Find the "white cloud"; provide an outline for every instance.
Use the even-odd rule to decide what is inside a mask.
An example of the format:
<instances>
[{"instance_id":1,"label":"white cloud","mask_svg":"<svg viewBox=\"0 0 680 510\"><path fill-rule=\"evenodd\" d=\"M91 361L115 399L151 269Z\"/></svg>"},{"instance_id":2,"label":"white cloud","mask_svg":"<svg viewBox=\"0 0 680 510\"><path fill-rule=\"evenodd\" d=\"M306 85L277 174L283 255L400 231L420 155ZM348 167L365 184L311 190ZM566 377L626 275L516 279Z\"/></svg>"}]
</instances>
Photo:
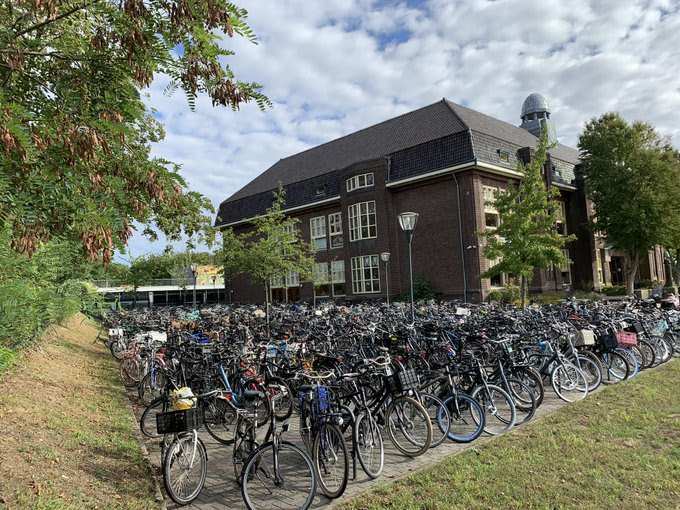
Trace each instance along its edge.
<instances>
[{"instance_id":1,"label":"white cloud","mask_svg":"<svg viewBox=\"0 0 680 510\"><path fill-rule=\"evenodd\" d=\"M259 38L258 46L236 38L224 41L237 54L226 59L240 79L262 83L275 108L262 113L253 105L244 106L239 112L213 108L205 97L197 102L196 112L191 112L180 92L169 98L162 95L164 80L159 78L150 89L150 103L162 116L168 138L154 147L155 153L183 165L182 172L192 188L208 196L215 206L281 158L446 97L517 125L522 101L530 92L539 91L550 101L560 141L574 147L584 122L608 110L617 110L629 119L645 119L680 142L680 18L677 0L630 1L626 0L545 0L541 2L526 0L432 0L424 3L363 0L286 1L260 0L248 6L250 23ZM150 244L136 235L132 242L133 254L162 251L165 242Z\"/></svg>"}]
</instances>

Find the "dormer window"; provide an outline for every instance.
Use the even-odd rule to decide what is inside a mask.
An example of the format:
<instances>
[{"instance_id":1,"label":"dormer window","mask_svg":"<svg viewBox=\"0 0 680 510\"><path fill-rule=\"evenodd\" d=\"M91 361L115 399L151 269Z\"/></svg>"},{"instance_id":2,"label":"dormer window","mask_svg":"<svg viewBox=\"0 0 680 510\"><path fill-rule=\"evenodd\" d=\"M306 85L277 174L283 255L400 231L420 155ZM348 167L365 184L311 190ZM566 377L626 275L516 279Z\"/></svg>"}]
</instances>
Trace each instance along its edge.
<instances>
[{"instance_id":1,"label":"dormer window","mask_svg":"<svg viewBox=\"0 0 680 510\"><path fill-rule=\"evenodd\" d=\"M322 196L326 194L326 185L322 185L324 186L317 187L315 191L316 196Z\"/></svg>"},{"instance_id":2,"label":"dormer window","mask_svg":"<svg viewBox=\"0 0 680 510\"><path fill-rule=\"evenodd\" d=\"M510 152L506 149L497 149L497 152L501 161L509 162L510 154Z\"/></svg>"},{"instance_id":3,"label":"dormer window","mask_svg":"<svg viewBox=\"0 0 680 510\"><path fill-rule=\"evenodd\" d=\"M371 173L367 173L356 175L347 179L347 193L358 189L372 187L374 184L374 175L371 171Z\"/></svg>"}]
</instances>

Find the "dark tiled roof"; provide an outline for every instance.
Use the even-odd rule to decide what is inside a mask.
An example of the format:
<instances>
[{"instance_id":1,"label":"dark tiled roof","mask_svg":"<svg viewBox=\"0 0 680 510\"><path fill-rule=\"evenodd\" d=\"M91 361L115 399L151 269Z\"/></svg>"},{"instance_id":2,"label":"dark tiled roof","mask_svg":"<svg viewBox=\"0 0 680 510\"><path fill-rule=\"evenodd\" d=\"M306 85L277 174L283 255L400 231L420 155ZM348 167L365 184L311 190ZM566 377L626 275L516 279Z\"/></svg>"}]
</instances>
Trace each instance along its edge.
<instances>
[{"instance_id":1,"label":"dark tiled roof","mask_svg":"<svg viewBox=\"0 0 680 510\"><path fill-rule=\"evenodd\" d=\"M389 156L391 161L389 180L393 181L475 160L514 170L517 164L517 149L524 147L535 147L539 139L523 129L444 99L433 104L383 122L280 160L220 205L215 225L228 224L263 213L271 205L272 193L281 183L286 187L286 207L310 204L339 194L338 172L353 164ZM573 166L579 162L577 150L560 144L549 151L557 171L556 180L570 184L573 177ZM509 161L500 160L498 149L508 149ZM326 194L318 195L315 190L326 185Z\"/></svg>"},{"instance_id":2,"label":"dark tiled roof","mask_svg":"<svg viewBox=\"0 0 680 510\"><path fill-rule=\"evenodd\" d=\"M383 122L280 160L225 201L231 201L258 193L275 189L281 183L285 185L347 167L354 163L374 159L385 155L457 132L466 130L466 126L454 115L443 101L433 104Z\"/></svg>"},{"instance_id":3,"label":"dark tiled roof","mask_svg":"<svg viewBox=\"0 0 680 510\"><path fill-rule=\"evenodd\" d=\"M538 138L524 129L444 99L444 100L464 123L474 132L481 133L510 143L519 147L536 146ZM578 150L559 144L550 150L551 157L559 159L572 164L577 164L579 161L579 155ZM479 160L481 158L476 154Z\"/></svg>"}]
</instances>

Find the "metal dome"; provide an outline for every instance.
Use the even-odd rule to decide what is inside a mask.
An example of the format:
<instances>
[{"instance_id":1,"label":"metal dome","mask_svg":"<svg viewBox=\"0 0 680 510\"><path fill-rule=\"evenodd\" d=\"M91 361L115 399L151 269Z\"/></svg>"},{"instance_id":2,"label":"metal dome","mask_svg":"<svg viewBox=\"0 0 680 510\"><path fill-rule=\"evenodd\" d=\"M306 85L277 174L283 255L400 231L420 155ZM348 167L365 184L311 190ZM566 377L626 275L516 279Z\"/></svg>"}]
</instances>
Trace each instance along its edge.
<instances>
[{"instance_id":1,"label":"metal dome","mask_svg":"<svg viewBox=\"0 0 680 510\"><path fill-rule=\"evenodd\" d=\"M531 93L525 100L522 106L521 116L522 118L526 115L531 113L542 112L546 112L551 113L551 111L547 101L540 93Z\"/></svg>"}]
</instances>

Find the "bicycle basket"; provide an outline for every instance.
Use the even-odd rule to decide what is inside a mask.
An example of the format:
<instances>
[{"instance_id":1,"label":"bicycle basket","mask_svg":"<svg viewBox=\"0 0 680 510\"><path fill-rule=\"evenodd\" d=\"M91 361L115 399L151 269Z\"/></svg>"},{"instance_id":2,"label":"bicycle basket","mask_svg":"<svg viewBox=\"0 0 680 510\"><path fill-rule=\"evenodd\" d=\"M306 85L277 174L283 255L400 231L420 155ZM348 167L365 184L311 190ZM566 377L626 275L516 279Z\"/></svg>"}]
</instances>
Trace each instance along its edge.
<instances>
[{"instance_id":1,"label":"bicycle basket","mask_svg":"<svg viewBox=\"0 0 680 510\"><path fill-rule=\"evenodd\" d=\"M625 348L637 345L637 334L635 333L623 331L618 331L616 334L616 339L619 347Z\"/></svg>"},{"instance_id":2,"label":"bicycle basket","mask_svg":"<svg viewBox=\"0 0 680 510\"><path fill-rule=\"evenodd\" d=\"M156 417L157 434L179 433L201 428L204 420L203 408L192 408L187 410L177 411L172 411L159 414Z\"/></svg>"},{"instance_id":3,"label":"bicycle basket","mask_svg":"<svg viewBox=\"0 0 680 510\"><path fill-rule=\"evenodd\" d=\"M574 342L574 346L584 346L595 345L595 337L593 331L585 329L582 329L577 332Z\"/></svg>"},{"instance_id":4,"label":"bicycle basket","mask_svg":"<svg viewBox=\"0 0 680 510\"><path fill-rule=\"evenodd\" d=\"M391 377L392 380L390 385L397 391L404 392L418 388L419 383L419 379L417 374L415 370L411 369L409 370L405 370L398 372Z\"/></svg>"},{"instance_id":5,"label":"bicycle basket","mask_svg":"<svg viewBox=\"0 0 680 510\"><path fill-rule=\"evenodd\" d=\"M599 336L603 343L606 350L615 350L618 346L617 335L611 332L606 333Z\"/></svg>"},{"instance_id":6,"label":"bicycle basket","mask_svg":"<svg viewBox=\"0 0 680 510\"><path fill-rule=\"evenodd\" d=\"M665 320L659 320L651 324L650 328L650 332L652 336L663 336L669 328Z\"/></svg>"}]
</instances>

